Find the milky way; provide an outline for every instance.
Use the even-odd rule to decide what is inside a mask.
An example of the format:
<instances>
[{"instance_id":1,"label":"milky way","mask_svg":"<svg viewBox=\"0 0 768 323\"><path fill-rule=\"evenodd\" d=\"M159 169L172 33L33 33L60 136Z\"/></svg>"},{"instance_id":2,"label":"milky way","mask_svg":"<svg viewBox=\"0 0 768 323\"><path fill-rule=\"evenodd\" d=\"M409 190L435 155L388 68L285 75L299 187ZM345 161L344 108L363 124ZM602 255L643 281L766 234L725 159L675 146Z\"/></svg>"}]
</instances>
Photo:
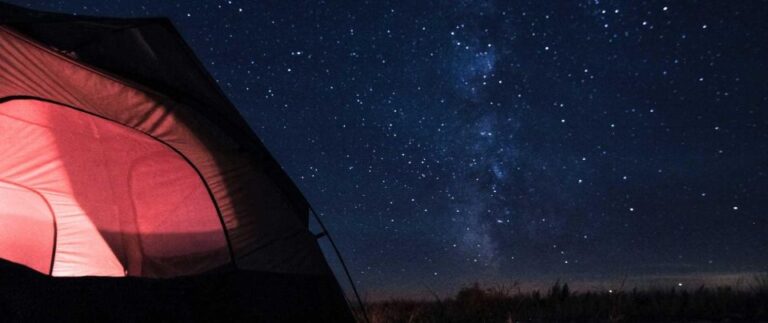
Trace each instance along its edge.
<instances>
[{"instance_id":1,"label":"milky way","mask_svg":"<svg viewBox=\"0 0 768 323\"><path fill-rule=\"evenodd\" d=\"M169 16L250 124L330 226L361 288L368 294L406 295L425 290L450 290L474 281L548 280L584 278L605 281L626 275L720 275L768 270L768 224L765 213L768 202L768 19L766 1L406 1L301 2L279 1L11 1L33 8L93 15L138 16Z\"/></svg>"}]
</instances>

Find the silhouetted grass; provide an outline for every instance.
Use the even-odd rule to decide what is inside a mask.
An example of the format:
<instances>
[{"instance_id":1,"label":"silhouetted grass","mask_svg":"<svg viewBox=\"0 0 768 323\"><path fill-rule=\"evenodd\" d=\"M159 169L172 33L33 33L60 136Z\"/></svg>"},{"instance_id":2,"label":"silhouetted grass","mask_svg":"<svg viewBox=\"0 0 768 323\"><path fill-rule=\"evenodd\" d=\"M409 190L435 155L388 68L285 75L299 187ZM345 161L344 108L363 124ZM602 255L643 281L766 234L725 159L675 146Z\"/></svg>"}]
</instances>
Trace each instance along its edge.
<instances>
[{"instance_id":1,"label":"silhouetted grass","mask_svg":"<svg viewBox=\"0 0 768 323\"><path fill-rule=\"evenodd\" d=\"M674 288L663 290L640 290L573 293L567 284L556 283L544 293L538 291L524 292L510 288L484 288L477 284L462 289L452 298L430 301L392 300L370 303L367 308L371 323L400 322L680 322L768 322L768 274L757 275L749 288L736 290L730 287L701 287L694 290L683 290Z\"/></svg>"}]
</instances>

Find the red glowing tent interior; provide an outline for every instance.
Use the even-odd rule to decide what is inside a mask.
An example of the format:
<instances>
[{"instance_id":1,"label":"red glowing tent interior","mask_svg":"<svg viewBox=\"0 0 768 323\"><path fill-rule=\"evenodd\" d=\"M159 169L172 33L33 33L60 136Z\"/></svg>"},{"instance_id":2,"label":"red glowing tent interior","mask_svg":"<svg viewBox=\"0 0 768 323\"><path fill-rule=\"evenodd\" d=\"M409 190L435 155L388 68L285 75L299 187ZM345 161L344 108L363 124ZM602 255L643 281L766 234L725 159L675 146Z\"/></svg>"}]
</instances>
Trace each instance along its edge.
<instances>
[{"instance_id":1,"label":"red glowing tent interior","mask_svg":"<svg viewBox=\"0 0 768 323\"><path fill-rule=\"evenodd\" d=\"M162 278L198 274L222 268L305 275L332 275L308 224L308 203L220 90L167 19L117 19L74 16L36 12L0 3L0 257L52 276L129 276Z\"/></svg>"},{"instance_id":2,"label":"red glowing tent interior","mask_svg":"<svg viewBox=\"0 0 768 323\"><path fill-rule=\"evenodd\" d=\"M243 319L254 321L317 321L348 322L353 320L341 290L309 228L309 204L200 63L167 18L122 19L65 15L29 10L0 2L0 315L4 320L35 321L68 318L74 321L213 321Z\"/></svg>"},{"instance_id":3,"label":"red glowing tent interior","mask_svg":"<svg viewBox=\"0 0 768 323\"><path fill-rule=\"evenodd\" d=\"M5 156L0 162L0 223L0 255L44 273L50 273L55 276L121 276L127 274L158 277L200 273L230 262L225 234L215 208L199 176L181 156L163 144L130 128L56 104L32 99L16 99L0 104L0 139L7 144L0 145L0 155Z\"/></svg>"}]
</instances>

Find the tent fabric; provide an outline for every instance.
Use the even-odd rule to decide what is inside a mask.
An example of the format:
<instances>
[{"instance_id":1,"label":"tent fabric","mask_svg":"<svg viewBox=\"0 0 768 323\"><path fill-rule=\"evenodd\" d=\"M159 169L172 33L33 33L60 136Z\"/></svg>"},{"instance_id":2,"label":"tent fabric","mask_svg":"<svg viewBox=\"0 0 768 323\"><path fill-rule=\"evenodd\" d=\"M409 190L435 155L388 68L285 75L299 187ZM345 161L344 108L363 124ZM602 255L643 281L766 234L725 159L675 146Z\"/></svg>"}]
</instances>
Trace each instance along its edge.
<instances>
[{"instance_id":1,"label":"tent fabric","mask_svg":"<svg viewBox=\"0 0 768 323\"><path fill-rule=\"evenodd\" d=\"M0 23L49 48L69 56L84 64L117 76L123 81L130 82L185 104L185 108L196 110L207 120L227 132L233 140L237 142L264 166L265 171L296 207L307 208L304 197L251 130L184 42L169 20L165 18L124 19L67 15L33 11L0 2ZM307 212L299 212L303 221L308 221Z\"/></svg>"},{"instance_id":2,"label":"tent fabric","mask_svg":"<svg viewBox=\"0 0 768 323\"><path fill-rule=\"evenodd\" d=\"M76 58L79 62L119 76L123 79L147 86L179 101L190 103L188 108L199 110L208 119L227 127L229 132L240 134L238 140L253 141L258 145L258 140L215 83L177 32L169 20L164 18L123 19L66 15L32 11L0 3L0 22L50 48ZM273 177L281 177L278 182L301 203L305 203L301 194L284 174L274 173ZM262 145L261 150L268 155Z\"/></svg>"},{"instance_id":3,"label":"tent fabric","mask_svg":"<svg viewBox=\"0 0 768 323\"><path fill-rule=\"evenodd\" d=\"M41 272L50 272L56 231L53 214L48 203L39 193L20 185L0 180L0 205L4 205L0 213L0 255L6 256L8 260L22 264ZM17 239L18 232L23 232L32 239Z\"/></svg>"},{"instance_id":4,"label":"tent fabric","mask_svg":"<svg viewBox=\"0 0 768 323\"><path fill-rule=\"evenodd\" d=\"M0 245L8 241L24 241L33 235L42 237L35 245L0 249L0 256L54 276L80 276L84 275L162 277L195 274L223 266L277 273L330 275L330 271L307 224L308 206L301 194L207 74L166 19L135 20L86 18L38 13L0 4L0 156L0 203L17 208L0 211L0 226L11 223L22 228L0 229ZM19 250L29 250L29 256L22 255Z\"/></svg>"},{"instance_id":5,"label":"tent fabric","mask_svg":"<svg viewBox=\"0 0 768 323\"><path fill-rule=\"evenodd\" d=\"M0 142L17 144L0 145L0 178L26 190L7 190L0 196L0 205L12 207L0 209L0 220L15 227L14 232L27 232L25 222L35 221L47 236L53 237L52 223L55 218L57 235L34 259L51 259L54 242L57 248L52 263L44 265L45 273L51 268L53 276L123 276L168 277L201 273L227 264L230 260L223 229L213 204L200 178L181 156L157 141L132 129L62 106L38 100L13 100L0 104ZM0 237L7 245L22 244L35 239L19 239L11 232ZM32 247L39 248L36 243L31 247L18 246L14 253L29 255ZM17 210L19 206L35 208L35 212Z\"/></svg>"}]
</instances>

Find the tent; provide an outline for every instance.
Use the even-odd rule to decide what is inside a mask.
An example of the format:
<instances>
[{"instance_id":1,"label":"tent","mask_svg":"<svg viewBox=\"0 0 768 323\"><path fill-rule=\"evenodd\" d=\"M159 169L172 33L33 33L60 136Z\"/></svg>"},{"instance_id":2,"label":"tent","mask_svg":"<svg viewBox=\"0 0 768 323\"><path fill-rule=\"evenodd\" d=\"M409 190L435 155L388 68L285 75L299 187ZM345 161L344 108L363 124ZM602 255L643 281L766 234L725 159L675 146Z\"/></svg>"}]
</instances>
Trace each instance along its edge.
<instances>
[{"instance_id":1,"label":"tent","mask_svg":"<svg viewBox=\"0 0 768 323\"><path fill-rule=\"evenodd\" d=\"M105 290L115 291L111 295L152 295L154 301L173 303L175 313L200 313L201 307L191 308L181 299L195 293L198 302L210 297L222 320L245 314L255 317L304 317L313 320L351 321L350 310L309 226L309 204L209 75L167 18L121 19L77 16L39 12L0 3L0 258L9 261L0 266L0 290L36 285L44 292L24 291L30 299L14 303L28 306L59 292L62 296L75 290L119 310L136 311L129 302L105 299ZM6 306L0 305L0 315L46 315L45 307L26 312ZM78 308L81 318L95 318ZM214 290L222 295L201 295Z\"/></svg>"}]
</instances>

